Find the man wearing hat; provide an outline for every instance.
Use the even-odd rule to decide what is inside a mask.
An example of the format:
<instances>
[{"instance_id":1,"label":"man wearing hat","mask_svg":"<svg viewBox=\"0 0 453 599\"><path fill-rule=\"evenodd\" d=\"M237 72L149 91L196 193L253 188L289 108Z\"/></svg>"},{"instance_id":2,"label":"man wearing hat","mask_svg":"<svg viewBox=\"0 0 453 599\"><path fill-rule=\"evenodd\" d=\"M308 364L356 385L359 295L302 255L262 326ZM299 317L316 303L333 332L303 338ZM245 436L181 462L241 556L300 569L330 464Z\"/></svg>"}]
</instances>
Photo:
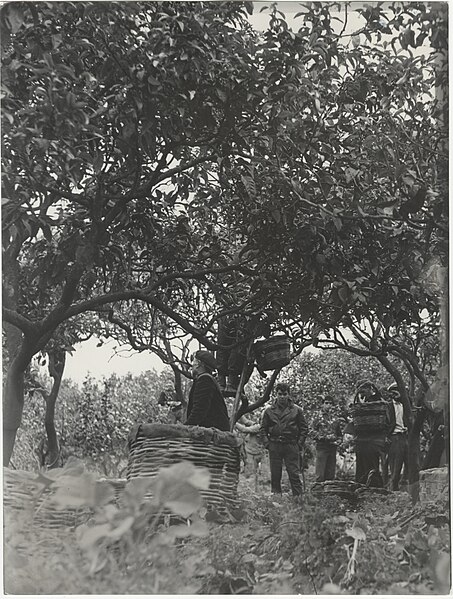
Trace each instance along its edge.
<instances>
[{"instance_id":1,"label":"man wearing hat","mask_svg":"<svg viewBox=\"0 0 453 599\"><path fill-rule=\"evenodd\" d=\"M203 350L199 350L195 353L192 365L192 374L194 381L189 394L187 413L186 425L195 425L205 427L213 427L228 432L230 428L227 408L219 386L216 380L212 375L217 366L215 358L209 351Z\"/></svg>"},{"instance_id":2,"label":"man wearing hat","mask_svg":"<svg viewBox=\"0 0 453 599\"><path fill-rule=\"evenodd\" d=\"M388 465L390 472L390 489L396 492L399 488L399 484L403 463L407 468L408 446L408 425L397 384L394 383L389 386L387 390L390 400L389 404L390 424L390 444L388 450Z\"/></svg>"}]
</instances>

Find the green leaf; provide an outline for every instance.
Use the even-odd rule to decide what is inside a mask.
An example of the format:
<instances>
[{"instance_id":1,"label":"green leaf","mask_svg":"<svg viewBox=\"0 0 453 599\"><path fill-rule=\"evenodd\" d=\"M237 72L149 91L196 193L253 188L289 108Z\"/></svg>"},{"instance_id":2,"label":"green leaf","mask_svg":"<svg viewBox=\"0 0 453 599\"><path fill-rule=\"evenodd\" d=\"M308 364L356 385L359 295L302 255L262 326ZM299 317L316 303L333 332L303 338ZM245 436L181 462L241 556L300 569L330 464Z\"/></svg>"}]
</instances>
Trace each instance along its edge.
<instances>
[{"instance_id":1,"label":"green leaf","mask_svg":"<svg viewBox=\"0 0 453 599\"><path fill-rule=\"evenodd\" d=\"M113 539L118 539L122 537L125 533L129 531L135 521L133 516L127 516L121 521L120 525L113 529L109 531L109 532L106 536Z\"/></svg>"},{"instance_id":2,"label":"green leaf","mask_svg":"<svg viewBox=\"0 0 453 599\"><path fill-rule=\"evenodd\" d=\"M189 462L182 462L160 470L153 489L156 501L169 509L176 514L187 517L196 511L202 505L202 498L199 491L199 487L205 489L209 486L210 474L208 470L204 468L200 469Z\"/></svg>"},{"instance_id":3,"label":"green leaf","mask_svg":"<svg viewBox=\"0 0 453 599\"><path fill-rule=\"evenodd\" d=\"M6 10L6 17L10 25L11 32L15 35L22 26L24 22L24 16L21 8L17 6L17 3L10 3L5 5L3 10Z\"/></svg>"},{"instance_id":4,"label":"green leaf","mask_svg":"<svg viewBox=\"0 0 453 599\"><path fill-rule=\"evenodd\" d=\"M61 508L72 507L81 507L83 506L92 507L96 505L96 494L95 490L96 482L93 474L89 473L85 473L81 476L76 477L64 475L55 480L56 491L51 497L51 501Z\"/></svg>"},{"instance_id":5,"label":"green leaf","mask_svg":"<svg viewBox=\"0 0 453 599\"><path fill-rule=\"evenodd\" d=\"M338 289L338 295L340 299L343 303L346 303L348 299L349 295L348 288L346 287L342 287Z\"/></svg>"},{"instance_id":6,"label":"green leaf","mask_svg":"<svg viewBox=\"0 0 453 599\"><path fill-rule=\"evenodd\" d=\"M115 499L115 492L112 484L106 481L96 481L94 492L94 506L99 506L107 504Z\"/></svg>"},{"instance_id":7,"label":"green leaf","mask_svg":"<svg viewBox=\"0 0 453 599\"><path fill-rule=\"evenodd\" d=\"M352 528L349 528L345 531L347 535L357 540L366 540L366 536L365 532L362 528L357 526L353 526Z\"/></svg>"},{"instance_id":8,"label":"green leaf","mask_svg":"<svg viewBox=\"0 0 453 599\"><path fill-rule=\"evenodd\" d=\"M198 489L207 490L209 487L211 478L211 474L207 468L194 467L191 473L188 474L188 482Z\"/></svg>"},{"instance_id":9,"label":"green leaf","mask_svg":"<svg viewBox=\"0 0 453 599\"><path fill-rule=\"evenodd\" d=\"M79 526L76 530L77 537L79 546L84 549L88 549L92 547L98 543L102 539L108 536L110 531L110 524L106 523L90 527L86 525Z\"/></svg>"},{"instance_id":10,"label":"green leaf","mask_svg":"<svg viewBox=\"0 0 453 599\"><path fill-rule=\"evenodd\" d=\"M177 483L166 489L165 494L160 494L160 499L163 504L174 513L184 517L188 517L196 511L202 504L202 497L197 489L186 483Z\"/></svg>"}]
</instances>

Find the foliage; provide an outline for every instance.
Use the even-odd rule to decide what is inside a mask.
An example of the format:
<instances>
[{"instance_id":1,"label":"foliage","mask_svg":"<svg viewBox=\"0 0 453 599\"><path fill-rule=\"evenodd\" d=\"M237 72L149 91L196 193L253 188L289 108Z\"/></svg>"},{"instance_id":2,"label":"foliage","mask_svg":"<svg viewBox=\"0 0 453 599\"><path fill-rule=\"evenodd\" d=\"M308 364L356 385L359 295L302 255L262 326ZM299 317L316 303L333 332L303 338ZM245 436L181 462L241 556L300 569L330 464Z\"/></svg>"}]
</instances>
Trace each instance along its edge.
<instances>
[{"instance_id":1,"label":"foliage","mask_svg":"<svg viewBox=\"0 0 453 599\"><path fill-rule=\"evenodd\" d=\"M348 405L354 395L357 383L363 380L372 380L380 387L385 387L392 382L386 370L372 358L364 356L355 356L350 352L338 350L318 353L305 352L287 367L284 377L291 386L302 405L310 412L310 406L319 404L320 397L329 395L344 405Z\"/></svg>"},{"instance_id":2,"label":"foliage","mask_svg":"<svg viewBox=\"0 0 453 599\"><path fill-rule=\"evenodd\" d=\"M55 418L62 454L61 458L63 462L71 455L79 457L92 467L106 475L119 476L124 472L127 454L126 450L128 433L135 424L141 422L168 422L168 410L158 404L161 392L172 387L171 375L167 372L157 373L153 371L148 371L138 376L127 375L120 377L113 375L100 381L87 376L81 387L71 381L63 380ZM29 396L24 413L24 422L19 434L13 460L15 467L21 469L34 469L37 465L35 456L43 434L44 404L40 394L33 393Z\"/></svg>"},{"instance_id":3,"label":"foliage","mask_svg":"<svg viewBox=\"0 0 453 599\"><path fill-rule=\"evenodd\" d=\"M353 398L356 386L359 381L366 379L373 380L381 387L386 388L392 381L388 373L373 357L357 356L348 351L334 350L330 351L305 351L294 359L280 374L279 380L290 384L292 396L295 402L303 408L305 416L310 423L319 418L321 405L325 396L330 395L333 399L340 413L345 417L349 405ZM253 402L262 394L267 381L253 376L247 387L247 392Z\"/></svg>"},{"instance_id":4,"label":"foliage","mask_svg":"<svg viewBox=\"0 0 453 599\"><path fill-rule=\"evenodd\" d=\"M282 594L422 594L447 593L449 588L449 558L448 498L412 507L405 493L375 494L370 490L354 507L342 499L330 496L323 498L307 492L302 507L289 498L265 495L262 488L255 492L241 484L241 520L220 523L202 520L207 511L200 508L198 490L205 488L208 481L207 473L183 463L161 471L156 481L139 480L130 485L119 506L112 501L112 488L108 482L99 482L78 463L72 461L64 469L39 474L36 494L49 484L60 507L85 507L95 511L91 521L79 527L75 534L69 531L56 535L29 526L23 515L14 522L7 511L5 538L6 585L9 592L41 594L105 593L168 594ZM178 523L157 517L166 505L182 517ZM357 548L354 576L345 577L354 544ZM190 527L184 519L192 512Z\"/></svg>"},{"instance_id":5,"label":"foliage","mask_svg":"<svg viewBox=\"0 0 453 599\"><path fill-rule=\"evenodd\" d=\"M143 591L152 588L156 594L161 590L168 593L177 588L179 583L172 569L164 573L162 566L172 563L177 567L174 543L176 539L207 536L208 526L195 515L201 504L200 489L206 489L209 484L209 471L184 462L160 470L156 480L139 479L130 483L123 497L121 507L115 506L113 489L109 483L96 481L93 475L86 472L81 464L72 461L64 468L40 475L37 481L35 493L40 494L45 486L53 491L52 502L60 508L81 507L92 509L93 515L89 523L78 526L75 532L76 548L71 550L68 537L50 539L50 545L60 545L61 554L57 553L54 559L59 567L67 559L73 559L73 566L70 570L70 583L50 577L48 581L39 577L32 566L32 579L36 584L35 593L44 588L47 592L60 586L69 591L72 582L79 585L77 592L84 590L88 593L99 592ZM22 592L30 577L24 575L24 568L29 567L29 557L21 555L21 543L30 539L30 530L17 523L10 525L6 539L7 575L7 586L10 592ZM185 522L170 526L162 525L162 516L167 508L184 519L192 515L192 521L190 526ZM125 581L113 590L110 582L112 578ZM131 581L135 576L136 582L131 585Z\"/></svg>"},{"instance_id":6,"label":"foliage","mask_svg":"<svg viewBox=\"0 0 453 599\"><path fill-rule=\"evenodd\" d=\"M11 362L6 389L7 461L21 417L21 378L32 356L43 349L61 324L92 310L123 329L132 344L137 335L156 348L155 337L175 338L181 328L211 348L221 311L266 312L273 329L286 328L299 348L353 313L358 319L374 311L383 321L417 322L422 308L434 313L439 299L419 281L418 272L434 258L446 263L446 130L442 119L445 107L434 93L444 85L446 16L438 7L415 2L410 11L397 5L361 10L367 24L352 36L335 28L334 4L304 5L293 31L277 6L271 6L269 27L262 35L252 31L246 17L254 8L249 2L128 2L121 6L92 3L7 3L0 20L6 32L3 62L4 106L3 183L4 319L23 338ZM430 41L418 56L411 51ZM383 17L387 24L383 35L379 28Z\"/></svg>"}]
</instances>

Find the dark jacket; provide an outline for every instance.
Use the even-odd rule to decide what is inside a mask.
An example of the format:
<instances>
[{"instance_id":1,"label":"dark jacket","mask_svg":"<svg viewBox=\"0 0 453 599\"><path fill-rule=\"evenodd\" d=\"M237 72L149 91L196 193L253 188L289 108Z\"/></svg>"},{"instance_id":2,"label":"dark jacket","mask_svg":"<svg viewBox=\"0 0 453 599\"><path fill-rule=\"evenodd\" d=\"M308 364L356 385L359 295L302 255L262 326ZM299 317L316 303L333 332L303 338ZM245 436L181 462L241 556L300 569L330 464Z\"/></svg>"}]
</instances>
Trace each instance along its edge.
<instances>
[{"instance_id":1,"label":"dark jacket","mask_svg":"<svg viewBox=\"0 0 453 599\"><path fill-rule=\"evenodd\" d=\"M212 375L208 373L203 373L195 379L190 391L188 403L186 425L195 425L205 427L213 427L225 431L229 431L230 429L228 413L226 405L218 384Z\"/></svg>"},{"instance_id":2,"label":"dark jacket","mask_svg":"<svg viewBox=\"0 0 453 599\"><path fill-rule=\"evenodd\" d=\"M259 434L261 442L267 447L269 440L277 440L287 442L297 442L301 447L304 443L308 432L308 426L302 411L300 407L290 402L288 406L283 410L278 409L276 405L271 406L264 411Z\"/></svg>"},{"instance_id":3,"label":"dark jacket","mask_svg":"<svg viewBox=\"0 0 453 599\"><path fill-rule=\"evenodd\" d=\"M313 437L317 444L324 444L335 445L340 441L343 434L343 429L346 425L346 421L342 418L340 416L337 410L322 410L313 421L311 426L312 430L311 436Z\"/></svg>"}]
</instances>

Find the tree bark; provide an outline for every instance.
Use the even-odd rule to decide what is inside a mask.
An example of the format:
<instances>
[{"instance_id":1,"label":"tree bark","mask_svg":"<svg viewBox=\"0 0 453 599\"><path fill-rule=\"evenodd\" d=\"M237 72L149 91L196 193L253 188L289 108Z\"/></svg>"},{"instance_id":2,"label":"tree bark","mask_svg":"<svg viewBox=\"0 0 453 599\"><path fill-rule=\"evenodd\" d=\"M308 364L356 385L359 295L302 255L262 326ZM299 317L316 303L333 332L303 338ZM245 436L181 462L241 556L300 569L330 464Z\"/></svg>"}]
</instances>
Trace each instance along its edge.
<instances>
[{"instance_id":1,"label":"tree bark","mask_svg":"<svg viewBox=\"0 0 453 599\"><path fill-rule=\"evenodd\" d=\"M408 435L408 476L409 492L413 505L419 501L419 482L420 460L420 434L427 412L426 408L421 408L418 411Z\"/></svg>"},{"instance_id":2,"label":"tree bark","mask_svg":"<svg viewBox=\"0 0 453 599\"><path fill-rule=\"evenodd\" d=\"M3 466L8 466L10 462L13 451L18 429L21 423L24 403L24 370L20 365L17 357L11 361L7 374L4 388L3 405Z\"/></svg>"},{"instance_id":3,"label":"tree bark","mask_svg":"<svg viewBox=\"0 0 453 599\"><path fill-rule=\"evenodd\" d=\"M60 453L58 438L55 426L55 408L58 395L64 370L66 358L66 352L62 350L49 351L49 373L53 379L53 383L51 391L45 398L46 402L45 423L45 428L47 437L48 449L48 469L57 467Z\"/></svg>"},{"instance_id":4,"label":"tree bark","mask_svg":"<svg viewBox=\"0 0 453 599\"><path fill-rule=\"evenodd\" d=\"M174 375L174 387L177 401L181 402L181 403L185 412L187 406L187 402L184 396L182 381L182 376L180 371L177 367L172 364L169 364L172 368Z\"/></svg>"}]
</instances>

